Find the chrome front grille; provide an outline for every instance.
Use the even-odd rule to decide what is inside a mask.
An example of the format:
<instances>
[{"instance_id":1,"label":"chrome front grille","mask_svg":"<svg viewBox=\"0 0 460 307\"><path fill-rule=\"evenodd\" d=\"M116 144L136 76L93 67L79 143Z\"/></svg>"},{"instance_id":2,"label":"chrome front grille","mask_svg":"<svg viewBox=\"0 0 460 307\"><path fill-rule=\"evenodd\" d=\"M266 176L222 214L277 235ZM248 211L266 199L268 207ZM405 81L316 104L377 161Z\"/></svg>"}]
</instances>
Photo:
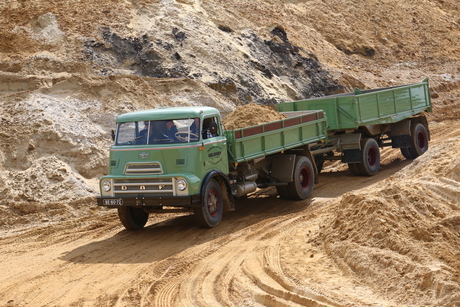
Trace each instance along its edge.
<instances>
[{"instance_id":1,"label":"chrome front grille","mask_svg":"<svg viewBox=\"0 0 460 307\"><path fill-rule=\"evenodd\" d=\"M114 197L136 197L140 195L145 197L152 196L174 196L174 191L173 178L152 178L148 179L114 179Z\"/></svg>"},{"instance_id":2,"label":"chrome front grille","mask_svg":"<svg viewBox=\"0 0 460 307\"><path fill-rule=\"evenodd\" d=\"M162 165L158 162L149 162L147 163L128 163L126 166L125 171L125 175L152 175L163 174Z\"/></svg>"}]
</instances>

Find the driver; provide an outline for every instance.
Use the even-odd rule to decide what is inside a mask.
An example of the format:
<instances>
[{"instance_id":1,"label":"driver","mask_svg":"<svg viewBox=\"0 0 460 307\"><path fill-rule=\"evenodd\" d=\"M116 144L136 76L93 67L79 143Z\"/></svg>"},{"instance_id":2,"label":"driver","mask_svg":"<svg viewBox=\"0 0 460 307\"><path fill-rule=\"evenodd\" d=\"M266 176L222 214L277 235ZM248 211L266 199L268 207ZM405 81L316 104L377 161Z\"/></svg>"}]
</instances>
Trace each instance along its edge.
<instances>
[{"instance_id":1,"label":"driver","mask_svg":"<svg viewBox=\"0 0 460 307\"><path fill-rule=\"evenodd\" d=\"M178 131L177 127L176 126L173 121L174 120L167 120L166 123L167 133L166 133L168 138L172 140L174 142L178 142L178 140L175 135Z\"/></svg>"}]
</instances>

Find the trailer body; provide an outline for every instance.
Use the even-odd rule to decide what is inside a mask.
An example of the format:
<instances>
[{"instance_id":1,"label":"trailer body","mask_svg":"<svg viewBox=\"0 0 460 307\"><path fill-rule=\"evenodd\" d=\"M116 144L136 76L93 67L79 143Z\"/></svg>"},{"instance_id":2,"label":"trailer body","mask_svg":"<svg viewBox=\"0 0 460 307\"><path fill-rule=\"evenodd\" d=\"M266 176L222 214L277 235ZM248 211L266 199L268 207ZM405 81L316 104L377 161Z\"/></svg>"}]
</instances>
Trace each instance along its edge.
<instances>
[{"instance_id":1,"label":"trailer body","mask_svg":"<svg viewBox=\"0 0 460 307\"><path fill-rule=\"evenodd\" d=\"M356 129L361 126L396 123L415 115L419 114L424 111L431 112L432 108L428 80L427 78L421 83L391 87L365 90L355 89L354 92L304 100L277 104L276 107L279 112L285 112L315 110L323 110L327 116L327 130L332 131L351 129Z\"/></svg>"},{"instance_id":2,"label":"trailer body","mask_svg":"<svg viewBox=\"0 0 460 307\"><path fill-rule=\"evenodd\" d=\"M327 141L327 129L326 125L327 121L322 111L315 110L292 112L286 114L288 118L264 124L233 130L224 131L228 142L229 163L233 164L250 161L250 160L276 154L287 150L304 146L312 143L323 142Z\"/></svg>"}]
</instances>

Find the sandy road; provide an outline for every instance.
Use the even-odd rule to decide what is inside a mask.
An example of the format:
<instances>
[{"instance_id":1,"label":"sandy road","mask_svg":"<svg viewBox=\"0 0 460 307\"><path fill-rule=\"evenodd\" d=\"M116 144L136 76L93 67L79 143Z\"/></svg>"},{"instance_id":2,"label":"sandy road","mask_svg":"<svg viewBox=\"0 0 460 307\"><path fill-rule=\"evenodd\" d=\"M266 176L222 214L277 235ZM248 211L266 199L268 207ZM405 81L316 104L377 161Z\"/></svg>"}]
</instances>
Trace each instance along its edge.
<instances>
[{"instance_id":1,"label":"sandy road","mask_svg":"<svg viewBox=\"0 0 460 307\"><path fill-rule=\"evenodd\" d=\"M394 302L388 301L349 275L344 274L315 239L320 229L328 222L335 203L344 193L377 185L412 162L404 160L397 150L384 150L382 156L383 166L375 177L355 177L344 167L337 168L331 167L321 174L312 199L298 202L286 202L277 198L273 189L263 190L237 203L237 210L225 215L220 225L214 229L201 229L196 227L190 215L152 215L146 228L137 232L128 232L120 225L115 211L102 211L95 215L65 222L9 231L0 237L0 305L9 306L356 306L363 305L394 306ZM434 133L435 141L445 135L446 126L441 126Z\"/></svg>"},{"instance_id":2,"label":"sandy road","mask_svg":"<svg viewBox=\"0 0 460 307\"><path fill-rule=\"evenodd\" d=\"M327 305L337 305L322 296L318 299L306 289L304 294L292 294L300 286L294 283L288 287L283 284L291 282L282 272L279 255L283 242L292 236L292 232L300 225L310 224L311 219L327 210L328 199L334 199L351 188L357 189L382 180L407 162L385 166L378 176L371 178L354 178L346 171L322 174L313 200L293 203L284 202L276 198L274 191L268 190L245 200L239 201L237 211L227 214L217 229L198 229L190 216L161 215L152 216L147 227L139 232L128 232L122 228L114 211L103 212L99 215L52 225L37 227L18 234L13 233L0 239L2 254L0 265L2 273L0 280L0 303L10 306L130 305L172 306L180 303L185 306L239 305L243 302L250 305L258 300L263 305L271 301L298 301L302 305L308 305L308 301L323 302ZM250 290L246 288L247 283L256 289ZM270 268L268 272L264 271L264 266Z\"/></svg>"}]
</instances>

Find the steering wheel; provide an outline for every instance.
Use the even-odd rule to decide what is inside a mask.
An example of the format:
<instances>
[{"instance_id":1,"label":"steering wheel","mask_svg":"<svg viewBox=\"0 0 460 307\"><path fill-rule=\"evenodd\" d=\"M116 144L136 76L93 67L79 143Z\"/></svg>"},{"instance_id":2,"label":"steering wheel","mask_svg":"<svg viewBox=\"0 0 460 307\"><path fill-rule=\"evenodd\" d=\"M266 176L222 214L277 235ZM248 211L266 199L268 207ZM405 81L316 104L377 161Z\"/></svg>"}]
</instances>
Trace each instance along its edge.
<instances>
[{"instance_id":1,"label":"steering wheel","mask_svg":"<svg viewBox=\"0 0 460 307\"><path fill-rule=\"evenodd\" d=\"M185 132L177 132L176 131L175 136L179 141L183 142L187 142L189 138L194 140L198 140L199 138L199 136L197 134Z\"/></svg>"}]
</instances>

